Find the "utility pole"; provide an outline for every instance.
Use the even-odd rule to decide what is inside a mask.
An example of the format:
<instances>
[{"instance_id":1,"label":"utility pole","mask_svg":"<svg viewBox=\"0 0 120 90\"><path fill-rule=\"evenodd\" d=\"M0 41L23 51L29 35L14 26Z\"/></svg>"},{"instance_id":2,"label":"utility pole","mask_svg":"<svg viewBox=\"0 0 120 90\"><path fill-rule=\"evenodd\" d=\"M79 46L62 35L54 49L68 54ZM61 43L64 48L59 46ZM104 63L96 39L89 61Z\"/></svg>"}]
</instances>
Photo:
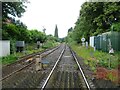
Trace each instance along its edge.
<instances>
[{"instance_id":1,"label":"utility pole","mask_svg":"<svg viewBox=\"0 0 120 90\"><path fill-rule=\"evenodd\" d=\"M44 34L46 30L43 25L43 30Z\"/></svg>"}]
</instances>

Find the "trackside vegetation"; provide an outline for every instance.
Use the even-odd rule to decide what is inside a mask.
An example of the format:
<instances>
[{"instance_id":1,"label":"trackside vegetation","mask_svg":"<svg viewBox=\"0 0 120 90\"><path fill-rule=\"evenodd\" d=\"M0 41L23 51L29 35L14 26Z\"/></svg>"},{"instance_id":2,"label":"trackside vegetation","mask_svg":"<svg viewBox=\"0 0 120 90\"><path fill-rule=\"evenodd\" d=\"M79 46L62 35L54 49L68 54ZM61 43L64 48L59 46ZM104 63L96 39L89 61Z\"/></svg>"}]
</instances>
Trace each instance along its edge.
<instances>
[{"instance_id":1,"label":"trackside vegetation","mask_svg":"<svg viewBox=\"0 0 120 90\"><path fill-rule=\"evenodd\" d=\"M30 3L25 0L21 0L23 1L19 0L22 2L2 2L2 40L10 40L10 55L5 57L0 57L1 60L2 58L2 62L1 62L3 65L12 63L19 59L19 58L24 56L30 54L44 50L49 48L54 47L59 44L58 41L58 37L54 37L53 35L46 35L45 31L46 29L44 28L43 30L39 30L35 29L29 30L25 24L19 20L14 19L17 17L18 18L22 17L23 13L25 12L27 7L27 6L25 5ZM16 41L23 41L25 42L25 46L23 52L19 53L21 52L16 52ZM37 41L41 42L40 43L40 48L37 48ZM57 36L58 34L58 29L57 31Z\"/></svg>"},{"instance_id":2,"label":"trackside vegetation","mask_svg":"<svg viewBox=\"0 0 120 90\"><path fill-rule=\"evenodd\" d=\"M71 44L72 49L77 53L77 55L83 58L84 63L90 67L90 71L91 70L93 71L96 78L101 79L111 80L113 82L117 84L120 83L119 80L119 70L118 70L120 63L120 52L117 52L113 55L111 55L108 53L100 51L94 51L94 49L90 47L87 49L87 48L77 44L78 45L73 44L72 46Z\"/></svg>"},{"instance_id":3,"label":"trackside vegetation","mask_svg":"<svg viewBox=\"0 0 120 90\"><path fill-rule=\"evenodd\" d=\"M91 67L90 68L94 73L96 78L98 79L102 79L109 80L117 84L120 84L120 78L118 77L120 73L119 71L120 69L120 51L118 50L117 52L115 51L114 55L110 55L108 51L107 52L99 51L98 50L94 51L94 49L90 47L87 48L82 46L81 47L82 43L81 38L84 37L88 43L91 36L93 36L102 35L100 34L105 33L110 31L117 32L115 33L120 32L120 11L120 2L86 2L82 4L79 14L79 16L75 24L75 26L68 29L68 34L65 40L72 48L78 55L79 56L83 58L84 64L85 64ZM112 37L113 39L116 37ZM120 40L120 37L118 37L119 38Z\"/></svg>"}]
</instances>

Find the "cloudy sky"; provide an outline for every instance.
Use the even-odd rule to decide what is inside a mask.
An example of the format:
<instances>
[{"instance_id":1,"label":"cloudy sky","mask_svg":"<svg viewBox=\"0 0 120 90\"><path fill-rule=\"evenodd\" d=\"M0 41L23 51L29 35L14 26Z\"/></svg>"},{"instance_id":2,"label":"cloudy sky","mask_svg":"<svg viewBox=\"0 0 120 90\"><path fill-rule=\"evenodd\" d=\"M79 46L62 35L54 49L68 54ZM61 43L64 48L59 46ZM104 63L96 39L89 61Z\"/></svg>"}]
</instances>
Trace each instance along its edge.
<instances>
[{"instance_id":1,"label":"cloudy sky","mask_svg":"<svg viewBox=\"0 0 120 90\"><path fill-rule=\"evenodd\" d=\"M80 7L86 0L30 0L31 3L27 5L28 8L27 9L25 13L24 12L22 19L21 17L21 21L27 25L28 29L36 29L42 31L44 26L46 29L46 34L50 34L54 35L55 26L57 23L58 29L58 33L60 38L65 37L67 35L67 31L70 27L74 27L75 24L74 23L76 22L79 15Z\"/></svg>"}]
</instances>

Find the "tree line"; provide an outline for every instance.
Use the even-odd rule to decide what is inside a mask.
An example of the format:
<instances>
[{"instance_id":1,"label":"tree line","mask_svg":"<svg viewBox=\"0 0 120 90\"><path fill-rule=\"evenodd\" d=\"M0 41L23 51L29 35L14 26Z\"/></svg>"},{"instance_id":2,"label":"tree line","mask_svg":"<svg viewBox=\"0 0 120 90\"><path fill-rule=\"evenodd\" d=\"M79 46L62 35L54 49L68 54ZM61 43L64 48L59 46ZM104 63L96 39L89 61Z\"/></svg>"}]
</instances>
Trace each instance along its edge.
<instances>
[{"instance_id":1,"label":"tree line","mask_svg":"<svg viewBox=\"0 0 120 90\"><path fill-rule=\"evenodd\" d=\"M90 36L96 35L106 32L113 30L114 31L120 32L120 2L86 2L81 6L79 17L76 22L74 28L70 28L68 31L68 33L67 40L69 41L73 40L71 41L77 41L75 42L79 43L81 42L81 38L84 37L85 37L88 42Z\"/></svg>"},{"instance_id":2,"label":"tree line","mask_svg":"<svg viewBox=\"0 0 120 90\"><path fill-rule=\"evenodd\" d=\"M20 17L18 18L22 17L23 13L25 12L27 7L27 6L25 5L29 3L25 0L20 1L22 2L2 2L2 40L10 40L11 48L11 50L13 46L14 48L13 43L14 45L16 41L25 41L25 43L29 43L29 44L33 43L37 43L37 41L40 41L42 43L46 43L46 47L47 46L48 46L47 44L51 45L53 45L51 44L56 42L58 37L55 37L51 35L46 35L44 30L43 32L36 29L30 30L28 30L26 25L22 22L20 20L16 20L15 17ZM55 29L56 35L58 32L57 33Z\"/></svg>"},{"instance_id":3,"label":"tree line","mask_svg":"<svg viewBox=\"0 0 120 90\"><path fill-rule=\"evenodd\" d=\"M14 16L15 17L21 17L23 13L24 13L26 8L28 8L23 4L28 2L3 2L2 5L2 22L3 20L2 27L2 39L5 40L25 41L25 42L30 43L38 41L38 40L42 42L42 43L45 42L46 37L45 33L41 32L37 30L28 30L26 25L24 24L19 20L15 20ZM11 15L14 17L9 16Z\"/></svg>"}]
</instances>

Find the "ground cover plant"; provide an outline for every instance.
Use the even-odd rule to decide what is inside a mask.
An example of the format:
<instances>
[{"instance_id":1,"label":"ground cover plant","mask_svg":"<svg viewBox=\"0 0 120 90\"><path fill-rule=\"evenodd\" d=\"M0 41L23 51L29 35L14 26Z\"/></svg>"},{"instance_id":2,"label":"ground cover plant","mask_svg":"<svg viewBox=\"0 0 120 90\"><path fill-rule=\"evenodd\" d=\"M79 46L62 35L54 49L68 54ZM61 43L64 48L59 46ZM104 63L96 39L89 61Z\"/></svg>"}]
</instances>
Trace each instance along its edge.
<instances>
[{"instance_id":1,"label":"ground cover plant","mask_svg":"<svg viewBox=\"0 0 120 90\"><path fill-rule=\"evenodd\" d=\"M94 51L94 49L90 47L87 48L80 45L74 45L76 44L72 45L71 44L72 49L78 54L78 56L82 57L84 60L83 60L85 64L90 66L90 68L94 73L94 77L96 77L98 79L102 79L109 80L117 84L120 84L120 82L119 77L118 77L120 73L118 69L120 64L120 61L119 63L120 58L119 54L120 52L115 52L115 54L113 55L108 54L110 53L99 51Z\"/></svg>"}]
</instances>

